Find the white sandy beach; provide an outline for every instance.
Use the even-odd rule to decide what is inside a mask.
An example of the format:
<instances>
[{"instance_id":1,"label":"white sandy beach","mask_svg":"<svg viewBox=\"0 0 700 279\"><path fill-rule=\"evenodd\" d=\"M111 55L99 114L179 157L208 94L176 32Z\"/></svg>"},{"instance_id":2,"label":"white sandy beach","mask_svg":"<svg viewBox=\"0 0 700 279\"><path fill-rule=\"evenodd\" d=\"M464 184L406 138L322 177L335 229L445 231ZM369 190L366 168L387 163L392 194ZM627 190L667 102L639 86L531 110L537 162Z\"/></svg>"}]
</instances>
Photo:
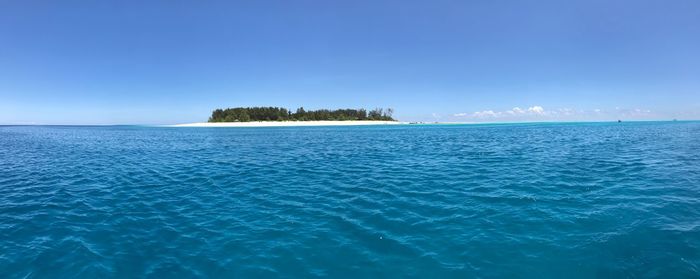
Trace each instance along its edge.
<instances>
[{"instance_id":1,"label":"white sandy beach","mask_svg":"<svg viewBox=\"0 0 700 279\"><path fill-rule=\"evenodd\" d=\"M408 124L408 122L390 121L255 121L251 122L216 122L212 123L206 122L168 125L172 127L282 127L305 126L354 126L377 125L395 125Z\"/></svg>"}]
</instances>

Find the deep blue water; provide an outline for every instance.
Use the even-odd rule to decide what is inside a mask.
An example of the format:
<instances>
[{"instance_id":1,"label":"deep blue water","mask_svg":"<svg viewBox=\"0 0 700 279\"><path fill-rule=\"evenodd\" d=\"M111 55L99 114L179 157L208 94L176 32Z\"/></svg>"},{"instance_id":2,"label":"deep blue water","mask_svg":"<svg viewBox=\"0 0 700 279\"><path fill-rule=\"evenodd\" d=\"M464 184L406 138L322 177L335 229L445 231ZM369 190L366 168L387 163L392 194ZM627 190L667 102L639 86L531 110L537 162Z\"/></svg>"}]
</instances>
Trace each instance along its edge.
<instances>
[{"instance_id":1,"label":"deep blue water","mask_svg":"<svg viewBox=\"0 0 700 279\"><path fill-rule=\"evenodd\" d=\"M0 126L0 276L12 278L121 277L183 278L192 277L320 277L345 278L390 277L447 278L453 277L514 278L700 278L700 122L623 123L343 127L252 128L219 128Z\"/></svg>"}]
</instances>

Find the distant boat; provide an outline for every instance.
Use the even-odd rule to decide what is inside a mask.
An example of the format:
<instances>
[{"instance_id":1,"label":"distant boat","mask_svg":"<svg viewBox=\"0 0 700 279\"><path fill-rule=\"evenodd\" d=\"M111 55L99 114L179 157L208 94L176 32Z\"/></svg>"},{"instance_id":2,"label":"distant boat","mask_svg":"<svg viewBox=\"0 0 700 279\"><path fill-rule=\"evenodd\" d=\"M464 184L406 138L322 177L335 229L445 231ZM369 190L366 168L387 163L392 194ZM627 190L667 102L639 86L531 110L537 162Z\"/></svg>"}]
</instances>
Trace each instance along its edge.
<instances>
[{"instance_id":1,"label":"distant boat","mask_svg":"<svg viewBox=\"0 0 700 279\"><path fill-rule=\"evenodd\" d=\"M623 121L619 120L618 119L618 123L621 123Z\"/></svg>"}]
</instances>

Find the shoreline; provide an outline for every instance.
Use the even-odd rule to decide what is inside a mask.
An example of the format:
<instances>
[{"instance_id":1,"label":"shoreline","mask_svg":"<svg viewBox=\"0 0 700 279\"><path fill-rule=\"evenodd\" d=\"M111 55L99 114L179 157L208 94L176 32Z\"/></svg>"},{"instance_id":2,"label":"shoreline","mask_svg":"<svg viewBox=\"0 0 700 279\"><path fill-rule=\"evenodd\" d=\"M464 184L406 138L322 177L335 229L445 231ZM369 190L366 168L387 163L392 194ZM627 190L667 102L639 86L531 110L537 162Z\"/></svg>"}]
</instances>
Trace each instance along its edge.
<instances>
[{"instance_id":1,"label":"shoreline","mask_svg":"<svg viewBox=\"0 0 700 279\"><path fill-rule=\"evenodd\" d=\"M240 122L204 122L169 125L165 126L172 127L286 127L309 126L357 126L380 125L400 125L409 124L408 122L392 121L378 121L370 120L372 121L349 120L347 121L262 121Z\"/></svg>"}]
</instances>

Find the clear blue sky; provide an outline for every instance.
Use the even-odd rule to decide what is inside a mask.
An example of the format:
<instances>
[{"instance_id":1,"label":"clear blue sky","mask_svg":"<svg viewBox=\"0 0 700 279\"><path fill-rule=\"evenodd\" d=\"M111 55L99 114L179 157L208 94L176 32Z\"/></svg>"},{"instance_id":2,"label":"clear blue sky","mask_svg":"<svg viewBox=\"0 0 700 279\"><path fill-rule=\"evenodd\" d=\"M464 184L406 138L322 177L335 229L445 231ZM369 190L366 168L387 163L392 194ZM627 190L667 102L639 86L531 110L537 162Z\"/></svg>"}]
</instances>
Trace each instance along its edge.
<instances>
[{"instance_id":1,"label":"clear blue sky","mask_svg":"<svg viewBox=\"0 0 700 279\"><path fill-rule=\"evenodd\" d=\"M455 121L502 121L648 119L700 119L700 0L632 1L588 0L558 1L264 1L43 1L11 0L0 2L0 124L159 124L204 121L216 107L272 105L292 108L393 107L400 120Z\"/></svg>"}]
</instances>

